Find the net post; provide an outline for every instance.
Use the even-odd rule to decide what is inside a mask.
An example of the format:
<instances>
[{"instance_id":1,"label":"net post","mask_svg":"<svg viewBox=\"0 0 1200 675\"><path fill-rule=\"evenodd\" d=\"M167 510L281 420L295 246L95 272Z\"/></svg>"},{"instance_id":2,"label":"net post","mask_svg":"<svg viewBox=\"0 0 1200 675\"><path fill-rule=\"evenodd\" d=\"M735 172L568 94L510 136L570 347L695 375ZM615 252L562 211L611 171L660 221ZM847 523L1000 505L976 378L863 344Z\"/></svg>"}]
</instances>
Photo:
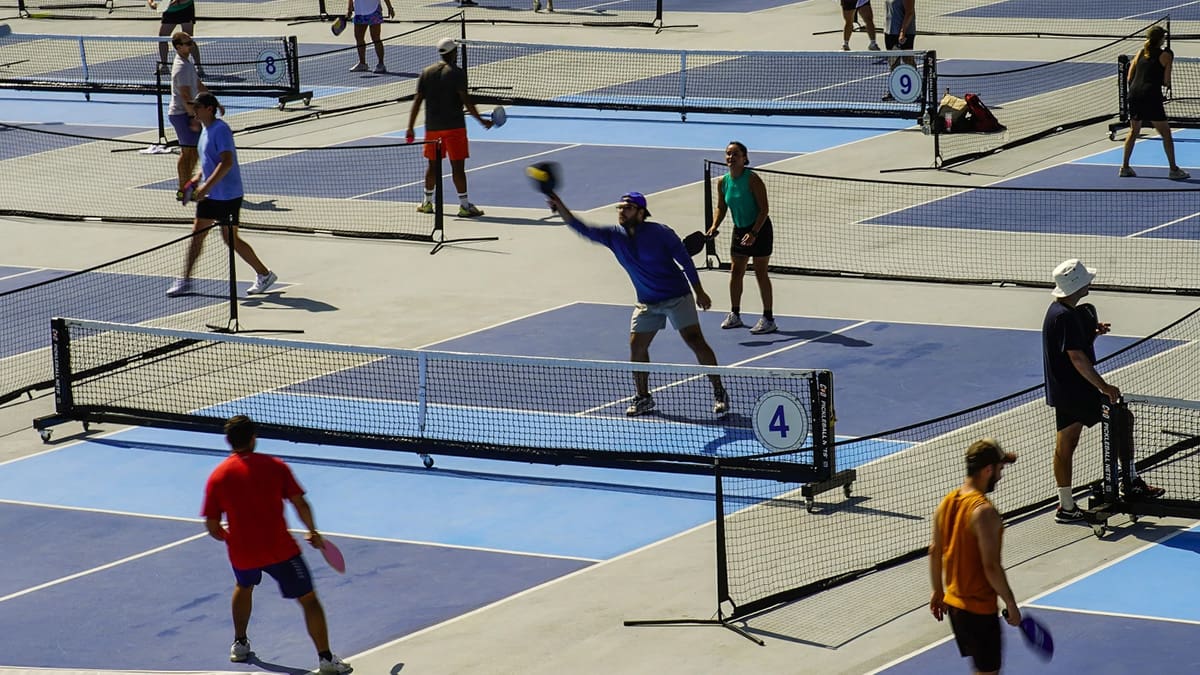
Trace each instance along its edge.
<instances>
[{"instance_id":1,"label":"net post","mask_svg":"<svg viewBox=\"0 0 1200 675\"><path fill-rule=\"evenodd\" d=\"M157 118L159 141L160 145L166 145L168 141L166 137L164 115L164 98L162 76L160 69L155 68L156 86Z\"/></svg>"},{"instance_id":2,"label":"net post","mask_svg":"<svg viewBox=\"0 0 1200 675\"><path fill-rule=\"evenodd\" d=\"M1114 405L1105 400L1101 405L1103 477L1101 494L1105 502L1111 504L1119 500L1119 493L1121 482L1121 476L1119 466L1119 440L1113 429L1117 413Z\"/></svg>"},{"instance_id":3,"label":"net post","mask_svg":"<svg viewBox=\"0 0 1200 675\"><path fill-rule=\"evenodd\" d=\"M235 249L234 238L236 234L231 220L224 219L210 226L209 231L219 228L227 245L228 289L229 313L226 326L222 327L214 324L206 324L207 329L220 333L237 333L241 332L239 323L238 308ZM192 233L194 237L198 233Z\"/></svg>"},{"instance_id":4,"label":"net post","mask_svg":"<svg viewBox=\"0 0 1200 675\"><path fill-rule=\"evenodd\" d=\"M287 37L284 44L285 48L285 58L289 72L289 87L291 95L299 95L301 90L301 85L299 69L299 53L297 37L293 35ZM320 10L320 16L325 17L325 5L324 0L319 0Z\"/></svg>"},{"instance_id":5,"label":"net post","mask_svg":"<svg viewBox=\"0 0 1200 675\"><path fill-rule=\"evenodd\" d=\"M62 318L52 318L51 323L51 336L53 348L53 359L55 404L56 412L61 415L70 415L74 407L70 359L70 335L66 320Z\"/></svg>"},{"instance_id":6,"label":"net post","mask_svg":"<svg viewBox=\"0 0 1200 675\"><path fill-rule=\"evenodd\" d=\"M444 147L438 139L436 153L436 178L434 190L434 195L435 202L434 206L435 220L434 230L430 237L435 243L429 255L437 254L446 244L457 243L491 241L498 241L499 236L485 237L472 237L452 239L446 239L444 229L444 197L442 160Z\"/></svg>"},{"instance_id":7,"label":"net post","mask_svg":"<svg viewBox=\"0 0 1200 675\"><path fill-rule=\"evenodd\" d=\"M713 163L711 160L704 160L704 174L703 178L704 190L704 220L706 233L711 231L713 223L713 193L711 180L712 176L711 167ZM717 264L718 269L720 265L716 250L715 238L707 238L705 244L705 269L714 269L712 262L716 258Z\"/></svg>"},{"instance_id":8,"label":"net post","mask_svg":"<svg viewBox=\"0 0 1200 675\"><path fill-rule=\"evenodd\" d=\"M318 16L323 20L328 17L327 9L325 0L317 0L318 10ZM293 36L293 40L295 39Z\"/></svg>"}]
</instances>

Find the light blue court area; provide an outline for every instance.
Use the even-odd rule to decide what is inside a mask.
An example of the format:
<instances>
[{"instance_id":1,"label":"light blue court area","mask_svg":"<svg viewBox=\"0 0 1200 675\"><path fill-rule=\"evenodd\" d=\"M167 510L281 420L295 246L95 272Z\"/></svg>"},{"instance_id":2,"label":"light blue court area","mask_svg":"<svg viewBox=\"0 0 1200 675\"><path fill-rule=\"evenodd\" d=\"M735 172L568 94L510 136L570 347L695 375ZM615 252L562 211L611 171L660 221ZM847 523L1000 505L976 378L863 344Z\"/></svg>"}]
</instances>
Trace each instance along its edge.
<instances>
[{"instance_id":1,"label":"light blue court area","mask_svg":"<svg viewBox=\"0 0 1200 675\"><path fill-rule=\"evenodd\" d=\"M1003 672L1026 673L1091 673L1121 675L1132 673L1200 673L1200 656L1195 650L1179 648L1200 641L1200 568L1196 563L1200 548L1200 531L1192 529L1165 539L1033 601L1021 611L1040 620L1054 637L1055 651L1052 663L1039 662L1025 646L1016 630L1004 629ZM952 641L939 644L881 672L896 675L954 671L954 666L965 665Z\"/></svg>"},{"instance_id":2,"label":"light blue court area","mask_svg":"<svg viewBox=\"0 0 1200 675\"><path fill-rule=\"evenodd\" d=\"M43 120L54 120L56 124L87 125L97 127L93 131L77 133L108 138L157 129L156 97L147 95L94 93L89 98L80 92L32 91L0 89L0 122L27 125L44 125ZM222 96L221 101L231 116L237 112L258 110L276 105L275 99L267 97L250 97ZM107 126L129 130L119 134L103 131ZM289 108L302 109L300 103L292 103ZM164 100L164 106L170 103L168 95ZM173 137L173 132L168 129L169 135Z\"/></svg>"},{"instance_id":3,"label":"light blue court area","mask_svg":"<svg viewBox=\"0 0 1200 675\"><path fill-rule=\"evenodd\" d=\"M1144 127L1140 138L1136 143L1131 159L1131 164L1139 175L1135 178L1120 179L1120 184L1141 188L1170 188L1173 182L1167 182L1168 164L1160 137L1151 127ZM1200 159L1200 129L1176 129L1172 132L1177 163L1194 174L1192 179L1175 184L1194 189L1200 181ZM1109 174L1115 178L1123 156L1123 147L1116 143L1112 149L1074 161L1074 164L1105 166ZM1117 140L1123 142L1129 130L1117 130Z\"/></svg>"}]
</instances>

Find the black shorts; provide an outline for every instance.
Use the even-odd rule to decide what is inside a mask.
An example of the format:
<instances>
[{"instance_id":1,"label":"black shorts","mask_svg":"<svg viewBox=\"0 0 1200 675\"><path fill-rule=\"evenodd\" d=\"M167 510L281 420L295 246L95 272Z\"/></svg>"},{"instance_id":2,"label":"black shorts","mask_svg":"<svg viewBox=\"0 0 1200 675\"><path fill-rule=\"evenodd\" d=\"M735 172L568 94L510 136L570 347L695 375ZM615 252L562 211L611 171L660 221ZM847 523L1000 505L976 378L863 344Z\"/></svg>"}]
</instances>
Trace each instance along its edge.
<instances>
[{"instance_id":1,"label":"black shorts","mask_svg":"<svg viewBox=\"0 0 1200 675\"><path fill-rule=\"evenodd\" d=\"M914 50L915 36L910 33L906 33L904 42L899 40L899 34L889 34L885 33L884 37L885 47L888 50Z\"/></svg>"},{"instance_id":2,"label":"black shorts","mask_svg":"<svg viewBox=\"0 0 1200 675\"><path fill-rule=\"evenodd\" d=\"M742 237L752 230L748 228L742 229L735 228L732 235L731 252L732 256L759 257L766 257L771 255L773 251L773 226L768 216L752 245L748 247L741 244Z\"/></svg>"},{"instance_id":3,"label":"black shorts","mask_svg":"<svg viewBox=\"0 0 1200 675\"><path fill-rule=\"evenodd\" d=\"M1069 403L1063 403L1055 406L1056 427L1057 431L1061 431L1074 424L1081 423L1086 427L1092 427L1101 420L1101 400L1098 396L1090 400L1073 401Z\"/></svg>"},{"instance_id":4,"label":"black shorts","mask_svg":"<svg viewBox=\"0 0 1200 675\"><path fill-rule=\"evenodd\" d=\"M841 8L845 11L853 11L859 8L858 4L858 0L841 0Z\"/></svg>"},{"instance_id":5,"label":"black shorts","mask_svg":"<svg viewBox=\"0 0 1200 675\"><path fill-rule=\"evenodd\" d=\"M233 568L236 584L244 588L250 588L261 583L263 571L275 579L284 598L291 599L296 599L313 592L314 588L310 571L301 555L297 555L287 560L260 568L245 570Z\"/></svg>"},{"instance_id":6,"label":"black shorts","mask_svg":"<svg viewBox=\"0 0 1200 675\"><path fill-rule=\"evenodd\" d=\"M1134 120L1146 122L1166 121L1167 117L1161 95L1153 93L1147 96L1130 96L1127 101L1129 112L1129 117Z\"/></svg>"},{"instance_id":7,"label":"black shorts","mask_svg":"<svg viewBox=\"0 0 1200 675\"><path fill-rule=\"evenodd\" d=\"M226 200L203 199L196 204L196 219L211 220L223 223L227 223L237 226L240 221L240 207L244 198L240 197L234 199Z\"/></svg>"},{"instance_id":8,"label":"black shorts","mask_svg":"<svg viewBox=\"0 0 1200 675\"><path fill-rule=\"evenodd\" d=\"M163 13L161 23L163 25L175 26L183 24L195 24L196 20L195 9L194 3L184 8L176 11L167 11Z\"/></svg>"},{"instance_id":9,"label":"black shorts","mask_svg":"<svg viewBox=\"0 0 1200 675\"><path fill-rule=\"evenodd\" d=\"M950 606L949 613L951 624L961 656L973 658L975 671L989 672L1001 670L1001 639L1000 618L996 615L981 615Z\"/></svg>"}]
</instances>

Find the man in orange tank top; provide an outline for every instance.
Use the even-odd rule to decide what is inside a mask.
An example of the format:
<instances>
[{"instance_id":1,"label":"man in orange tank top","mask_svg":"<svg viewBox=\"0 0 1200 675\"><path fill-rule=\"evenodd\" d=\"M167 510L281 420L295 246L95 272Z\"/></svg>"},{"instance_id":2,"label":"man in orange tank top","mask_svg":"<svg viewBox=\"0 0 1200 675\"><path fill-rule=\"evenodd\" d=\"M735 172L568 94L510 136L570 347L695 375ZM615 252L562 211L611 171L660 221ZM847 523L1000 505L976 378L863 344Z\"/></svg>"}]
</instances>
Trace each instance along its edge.
<instances>
[{"instance_id":1,"label":"man in orange tank top","mask_svg":"<svg viewBox=\"0 0 1200 675\"><path fill-rule=\"evenodd\" d=\"M999 673L1001 662L1001 634L997 598L1003 599L1007 612L1007 622L1014 627L1020 624L1021 615L1001 562L1003 523L999 513L987 497L1001 477L1005 465L1016 461L1016 454L1004 452L995 439L983 439L971 444L966 453L967 474L962 485L948 493L934 512L932 538L929 553L932 594L929 609L939 622L948 613L961 656L973 658L975 671L981 675Z\"/></svg>"}]
</instances>

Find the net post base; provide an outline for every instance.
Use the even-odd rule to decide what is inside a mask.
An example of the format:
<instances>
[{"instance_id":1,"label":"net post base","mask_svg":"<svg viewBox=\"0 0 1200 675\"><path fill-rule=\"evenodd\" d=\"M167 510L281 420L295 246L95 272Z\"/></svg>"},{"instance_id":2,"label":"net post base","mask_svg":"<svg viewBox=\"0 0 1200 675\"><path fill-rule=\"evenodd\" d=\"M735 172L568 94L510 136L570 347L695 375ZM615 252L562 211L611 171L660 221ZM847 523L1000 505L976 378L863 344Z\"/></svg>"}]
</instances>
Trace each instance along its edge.
<instances>
[{"instance_id":1,"label":"net post base","mask_svg":"<svg viewBox=\"0 0 1200 675\"><path fill-rule=\"evenodd\" d=\"M433 248L430 252L430 255L434 255L440 251L445 246L451 244L475 242L494 241L498 241L500 237L478 237L474 238L442 239L436 242Z\"/></svg>"},{"instance_id":2,"label":"net post base","mask_svg":"<svg viewBox=\"0 0 1200 675\"><path fill-rule=\"evenodd\" d=\"M765 646L765 642L751 634L739 626L733 624L718 612L717 619L692 619L688 618L648 620L625 620L622 625L629 627L640 626L670 626L695 625L724 627L749 640L760 646Z\"/></svg>"},{"instance_id":3,"label":"net post base","mask_svg":"<svg viewBox=\"0 0 1200 675\"><path fill-rule=\"evenodd\" d=\"M205 327L212 332L222 334L239 334L262 333L297 334L303 334L305 329L246 329L242 328L237 320L231 320L224 326L216 324L205 324Z\"/></svg>"}]
</instances>

